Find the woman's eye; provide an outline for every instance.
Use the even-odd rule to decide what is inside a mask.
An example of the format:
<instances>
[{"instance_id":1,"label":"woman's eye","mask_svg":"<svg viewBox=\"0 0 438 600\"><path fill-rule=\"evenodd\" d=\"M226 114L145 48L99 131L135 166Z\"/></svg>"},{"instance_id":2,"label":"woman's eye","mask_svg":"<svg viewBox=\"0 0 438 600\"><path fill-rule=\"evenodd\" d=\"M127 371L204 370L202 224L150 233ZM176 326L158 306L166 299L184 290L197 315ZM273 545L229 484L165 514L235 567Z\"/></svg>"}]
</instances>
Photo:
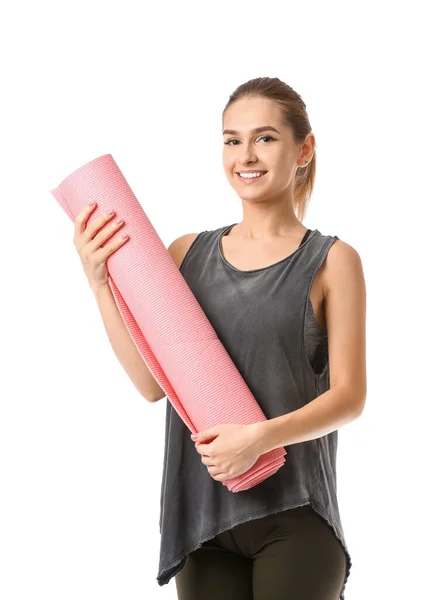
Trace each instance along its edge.
<instances>
[{"instance_id":1,"label":"woman's eye","mask_svg":"<svg viewBox=\"0 0 438 600\"><path fill-rule=\"evenodd\" d=\"M231 142L234 142L238 140L232 139L231 139L223 143L226 145L230 145L234 146L236 144L231 144ZM262 136L258 139L267 139L274 140L276 139L269 135L264 135L266 136Z\"/></svg>"}]
</instances>

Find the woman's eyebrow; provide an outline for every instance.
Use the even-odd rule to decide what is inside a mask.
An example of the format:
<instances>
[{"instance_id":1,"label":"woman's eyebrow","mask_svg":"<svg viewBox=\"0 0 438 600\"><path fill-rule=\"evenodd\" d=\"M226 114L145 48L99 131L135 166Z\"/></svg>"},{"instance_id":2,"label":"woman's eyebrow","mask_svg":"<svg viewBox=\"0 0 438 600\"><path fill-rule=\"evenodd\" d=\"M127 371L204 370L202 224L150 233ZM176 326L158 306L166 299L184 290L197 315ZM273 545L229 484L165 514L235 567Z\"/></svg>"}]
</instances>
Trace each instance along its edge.
<instances>
[{"instance_id":1,"label":"woman's eyebrow","mask_svg":"<svg viewBox=\"0 0 438 600\"><path fill-rule=\"evenodd\" d=\"M250 133L258 133L264 131L270 130L280 134L280 133L275 127L271 126L267 125L269 126L262 126L251 130ZM225 129L223 132L223 135L227 134L236 135L238 134L238 131L229 129Z\"/></svg>"}]
</instances>

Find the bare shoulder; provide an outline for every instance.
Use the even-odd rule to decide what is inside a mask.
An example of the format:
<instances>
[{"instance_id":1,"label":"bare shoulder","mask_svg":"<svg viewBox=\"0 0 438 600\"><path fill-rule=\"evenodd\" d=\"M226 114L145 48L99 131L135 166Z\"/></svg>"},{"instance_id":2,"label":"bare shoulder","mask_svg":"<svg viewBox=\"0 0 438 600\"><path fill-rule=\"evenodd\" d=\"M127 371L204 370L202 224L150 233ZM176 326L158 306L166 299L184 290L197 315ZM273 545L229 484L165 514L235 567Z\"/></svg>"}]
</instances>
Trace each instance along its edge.
<instances>
[{"instance_id":1,"label":"bare shoulder","mask_svg":"<svg viewBox=\"0 0 438 600\"><path fill-rule=\"evenodd\" d=\"M171 243L167 249L169 253L172 257L174 261L178 268L179 268L183 261L185 256L191 245L196 238L200 233L189 233L181 236L177 238Z\"/></svg>"},{"instance_id":2,"label":"bare shoulder","mask_svg":"<svg viewBox=\"0 0 438 600\"><path fill-rule=\"evenodd\" d=\"M351 245L337 238L330 248L326 258L323 273L323 277L324 297L332 288L350 284L357 286L363 284L364 275L363 270L362 261L358 251Z\"/></svg>"}]
</instances>

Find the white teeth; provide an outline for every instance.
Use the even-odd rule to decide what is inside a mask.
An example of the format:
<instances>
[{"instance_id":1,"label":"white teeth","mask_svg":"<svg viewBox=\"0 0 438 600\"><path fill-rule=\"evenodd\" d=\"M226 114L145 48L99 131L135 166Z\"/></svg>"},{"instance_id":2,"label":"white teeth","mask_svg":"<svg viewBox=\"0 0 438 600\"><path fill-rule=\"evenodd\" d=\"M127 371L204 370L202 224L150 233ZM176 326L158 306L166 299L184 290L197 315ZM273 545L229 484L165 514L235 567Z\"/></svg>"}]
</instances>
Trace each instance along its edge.
<instances>
[{"instance_id":1,"label":"white teeth","mask_svg":"<svg viewBox=\"0 0 438 600\"><path fill-rule=\"evenodd\" d=\"M265 173L250 173L252 174L246 173L240 173L240 176L243 178L250 178L259 177Z\"/></svg>"}]
</instances>

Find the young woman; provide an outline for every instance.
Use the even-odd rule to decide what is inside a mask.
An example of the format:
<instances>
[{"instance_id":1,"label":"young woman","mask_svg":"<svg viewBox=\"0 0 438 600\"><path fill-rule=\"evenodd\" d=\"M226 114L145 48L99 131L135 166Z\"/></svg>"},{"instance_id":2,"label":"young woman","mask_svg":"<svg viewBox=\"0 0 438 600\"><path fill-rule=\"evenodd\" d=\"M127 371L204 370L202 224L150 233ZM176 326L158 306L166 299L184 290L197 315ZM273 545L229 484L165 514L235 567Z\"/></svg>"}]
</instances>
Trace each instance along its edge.
<instances>
[{"instance_id":1,"label":"young woman","mask_svg":"<svg viewBox=\"0 0 438 600\"><path fill-rule=\"evenodd\" d=\"M180 237L169 246L169 251L223 344L265 414L267 421L247 426L226 423L199 433L195 442L171 404L167 401L165 451L160 506L161 543L158 582L161 586L175 577L178 600L342 600L352 564L342 526L336 492L337 429L360 416L366 400L365 323L366 294L361 260L355 249L335 236L305 227L302 223L313 188L316 167L315 140L303 100L294 90L277 78L260 78L243 83L231 96L223 112L223 166L229 182L241 200L243 212L242 222ZM140 391L150 402L166 397L137 352L118 314L104 275L99 279L90 277L108 333L118 357ZM273 475L247 491L231 493L221 482L247 471L262 453L283 446L287 451L285 464ZM83 256L89 255L95 230L87 231L85 214L78 217L76 239ZM107 224L108 236L115 231Z\"/></svg>"}]
</instances>

